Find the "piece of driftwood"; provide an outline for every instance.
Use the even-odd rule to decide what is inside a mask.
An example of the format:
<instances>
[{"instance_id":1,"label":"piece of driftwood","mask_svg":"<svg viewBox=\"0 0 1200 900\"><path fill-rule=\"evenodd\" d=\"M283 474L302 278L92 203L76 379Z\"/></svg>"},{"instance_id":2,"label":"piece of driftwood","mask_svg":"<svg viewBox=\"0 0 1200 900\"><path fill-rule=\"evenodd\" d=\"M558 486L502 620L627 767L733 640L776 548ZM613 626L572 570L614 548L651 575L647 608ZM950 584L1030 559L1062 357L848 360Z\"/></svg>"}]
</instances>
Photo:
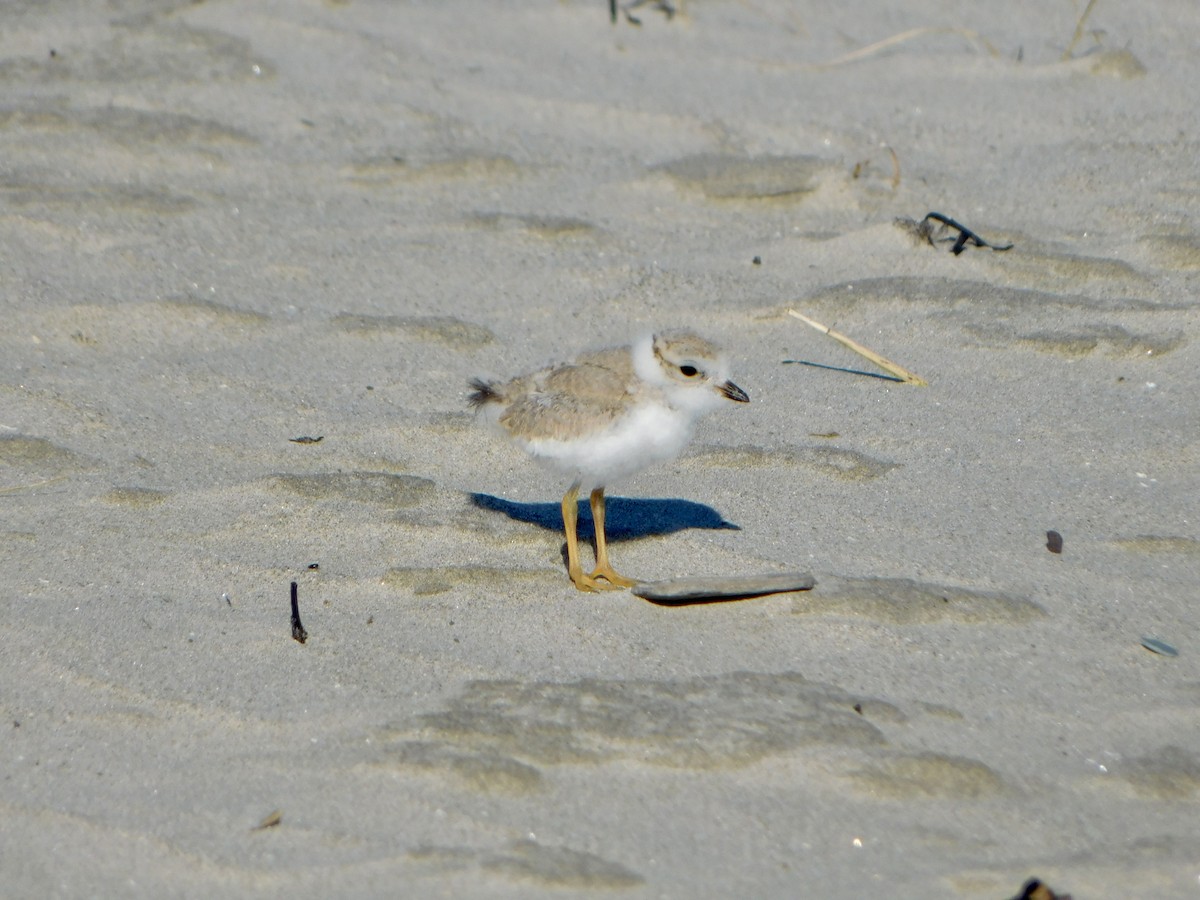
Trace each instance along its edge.
<instances>
[{"instance_id":1,"label":"piece of driftwood","mask_svg":"<svg viewBox=\"0 0 1200 900\"><path fill-rule=\"evenodd\" d=\"M792 572L776 574L715 577L683 577L648 583L640 583L632 588L632 594L653 602L668 604L692 603L755 597L775 593L808 590L815 586L815 579L808 573Z\"/></svg>"}]
</instances>

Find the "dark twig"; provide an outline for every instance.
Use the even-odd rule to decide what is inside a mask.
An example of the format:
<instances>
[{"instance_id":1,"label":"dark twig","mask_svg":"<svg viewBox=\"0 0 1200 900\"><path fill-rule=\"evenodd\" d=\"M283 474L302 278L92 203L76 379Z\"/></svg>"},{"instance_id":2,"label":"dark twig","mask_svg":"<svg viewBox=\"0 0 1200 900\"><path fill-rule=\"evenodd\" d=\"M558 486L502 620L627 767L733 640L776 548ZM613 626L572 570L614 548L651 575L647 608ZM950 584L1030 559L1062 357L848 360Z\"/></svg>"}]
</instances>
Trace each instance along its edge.
<instances>
[{"instance_id":1,"label":"dark twig","mask_svg":"<svg viewBox=\"0 0 1200 900\"><path fill-rule=\"evenodd\" d=\"M298 587L297 582L292 581L290 586L291 618L292 637L299 643L304 644L307 639L307 633L302 624L300 618L298 606Z\"/></svg>"},{"instance_id":2,"label":"dark twig","mask_svg":"<svg viewBox=\"0 0 1200 900\"><path fill-rule=\"evenodd\" d=\"M667 0L634 0L622 6L615 0L609 0L610 18L613 24L616 24L619 10L631 25L640 26L642 21L630 11L648 3L652 3L652 8L663 13L668 20L672 19L677 9Z\"/></svg>"}]
</instances>

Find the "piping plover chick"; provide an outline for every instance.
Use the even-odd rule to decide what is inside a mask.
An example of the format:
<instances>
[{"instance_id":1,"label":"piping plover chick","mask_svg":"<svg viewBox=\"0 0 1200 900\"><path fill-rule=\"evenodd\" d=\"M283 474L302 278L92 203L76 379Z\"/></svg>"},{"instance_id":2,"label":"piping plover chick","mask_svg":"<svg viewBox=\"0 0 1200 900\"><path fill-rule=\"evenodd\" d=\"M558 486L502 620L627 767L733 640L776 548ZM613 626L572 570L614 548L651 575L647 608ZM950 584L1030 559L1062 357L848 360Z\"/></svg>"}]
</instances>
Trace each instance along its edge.
<instances>
[{"instance_id":1,"label":"piping plover chick","mask_svg":"<svg viewBox=\"0 0 1200 900\"><path fill-rule=\"evenodd\" d=\"M713 344L692 332L680 331L646 335L630 346L583 353L574 363L550 366L503 383L473 379L469 402L531 456L573 479L562 503L569 576L579 590L590 591L631 586L638 582L618 574L609 563L605 532L605 487L611 482L677 456L690 441L698 418L729 400L748 403L748 395L730 380L726 356ZM589 490L595 537L596 569L589 574L582 571L577 537L578 495L582 487Z\"/></svg>"}]
</instances>

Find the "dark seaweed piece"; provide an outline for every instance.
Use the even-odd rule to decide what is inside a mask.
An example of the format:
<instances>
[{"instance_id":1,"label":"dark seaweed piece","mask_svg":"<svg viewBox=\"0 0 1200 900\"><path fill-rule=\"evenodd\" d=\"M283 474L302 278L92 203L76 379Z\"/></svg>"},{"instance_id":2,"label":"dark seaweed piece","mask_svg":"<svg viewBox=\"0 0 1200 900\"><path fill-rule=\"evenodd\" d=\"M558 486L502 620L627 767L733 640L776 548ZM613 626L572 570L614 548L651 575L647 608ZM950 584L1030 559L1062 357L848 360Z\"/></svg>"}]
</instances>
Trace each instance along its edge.
<instances>
[{"instance_id":1,"label":"dark seaweed piece","mask_svg":"<svg viewBox=\"0 0 1200 900\"><path fill-rule=\"evenodd\" d=\"M951 218L940 213L931 211L924 218L915 228L915 233L933 246L935 242L933 235L934 229L930 221L939 223L960 233L951 247L951 251L955 256L960 255L968 244L979 247L991 249L995 252L1002 252L1012 249L1013 244L1001 245L992 244L979 236L970 229ZM907 224L912 220L903 220Z\"/></svg>"}]
</instances>

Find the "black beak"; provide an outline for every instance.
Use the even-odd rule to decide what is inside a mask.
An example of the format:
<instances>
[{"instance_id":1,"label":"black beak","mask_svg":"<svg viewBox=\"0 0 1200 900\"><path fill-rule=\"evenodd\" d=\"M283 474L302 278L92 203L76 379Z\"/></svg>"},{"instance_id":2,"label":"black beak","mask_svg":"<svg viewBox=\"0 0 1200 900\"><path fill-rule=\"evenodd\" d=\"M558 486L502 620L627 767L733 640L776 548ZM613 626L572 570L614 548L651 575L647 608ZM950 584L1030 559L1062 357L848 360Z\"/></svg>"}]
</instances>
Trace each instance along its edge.
<instances>
[{"instance_id":1,"label":"black beak","mask_svg":"<svg viewBox=\"0 0 1200 900\"><path fill-rule=\"evenodd\" d=\"M734 401L741 402L749 402L749 397L743 390L731 381L727 381L717 387L718 392L727 398Z\"/></svg>"}]
</instances>

